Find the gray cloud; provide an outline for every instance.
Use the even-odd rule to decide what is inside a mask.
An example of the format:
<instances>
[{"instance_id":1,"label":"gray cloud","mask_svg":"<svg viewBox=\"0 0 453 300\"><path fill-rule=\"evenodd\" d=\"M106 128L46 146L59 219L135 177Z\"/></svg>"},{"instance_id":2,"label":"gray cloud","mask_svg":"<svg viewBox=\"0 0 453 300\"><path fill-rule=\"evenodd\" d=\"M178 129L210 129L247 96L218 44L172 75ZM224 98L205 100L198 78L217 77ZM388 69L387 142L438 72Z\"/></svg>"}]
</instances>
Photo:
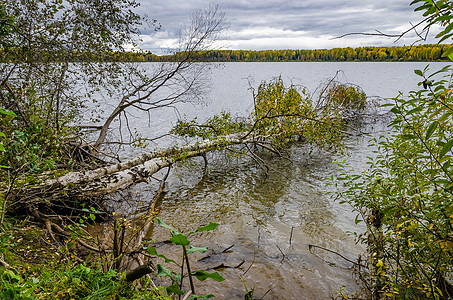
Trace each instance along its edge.
<instances>
[{"instance_id":1,"label":"gray cloud","mask_svg":"<svg viewBox=\"0 0 453 300\"><path fill-rule=\"evenodd\" d=\"M260 0L256 1L248 0L221 0L213 4L218 4L221 10L225 12L231 25L228 34L230 38L222 43L226 48L237 49L251 49L258 50L262 49L305 48L326 48L350 46L354 47L368 45L372 46L393 45L394 39L358 36L351 36L347 38L332 40L332 38L346 33L361 32L372 32L379 30L393 34L399 33L403 30L410 28L410 22L417 23L421 18L421 14L413 12L414 8L409 6L410 0L355 0L349 1L327 0L284 1L270 0ZM189 1L171 0L156 1L152 0L141 0L141 6L139 12L159 21L162 26L161 31L144 30L143 41L139 48L156 51L161 48L167 48L172 46L178 29L187 22L192 11L207 7L211 2L207 0L193 0ZM413 38L403 39L400 44L409 44L414 41Z\"/></svg>"}]
</instances>

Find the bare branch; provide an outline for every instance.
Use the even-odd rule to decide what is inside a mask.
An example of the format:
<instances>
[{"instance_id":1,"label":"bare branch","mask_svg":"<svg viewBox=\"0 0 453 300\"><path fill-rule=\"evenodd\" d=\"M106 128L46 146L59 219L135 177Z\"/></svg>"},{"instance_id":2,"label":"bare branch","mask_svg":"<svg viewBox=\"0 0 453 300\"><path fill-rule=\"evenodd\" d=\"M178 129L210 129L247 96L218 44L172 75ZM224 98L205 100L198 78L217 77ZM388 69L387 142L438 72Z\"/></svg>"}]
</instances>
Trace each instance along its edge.
<instances>
[{"instance_id":1,"label":"bare branch","mask_svg":"<svg viewBox=\"0 0 453 300\"><path fill-rule=\"evenodd\" d=\"M418 33L416 29L430 19L431 18L427 17L414 25L411 22L411 27L403 32L399 34L391 34L385 33L377 29L375 33L357 32L344 34L337 37L331 38L331 40L343 38L349 36L357 35L368 36L377 36L384 37L395 38L397 39L393 42L395 43L408 34L409 32L414 31L418 37L422 40L426 40L426 35L424 38L422 35L424 31L428 30L424 28L421 33Z\"/></svg>"}]
</instances>

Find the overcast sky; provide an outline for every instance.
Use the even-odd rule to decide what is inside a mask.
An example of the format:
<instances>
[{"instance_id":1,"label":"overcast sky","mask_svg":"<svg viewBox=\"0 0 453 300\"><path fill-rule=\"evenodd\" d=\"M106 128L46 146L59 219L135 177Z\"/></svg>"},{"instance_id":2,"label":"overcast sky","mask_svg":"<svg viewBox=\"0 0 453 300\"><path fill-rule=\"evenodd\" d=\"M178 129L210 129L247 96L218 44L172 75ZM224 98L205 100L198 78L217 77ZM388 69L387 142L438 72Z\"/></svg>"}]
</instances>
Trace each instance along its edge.
<instances>
[{"instance_id":1,"label":"overcast sky","mask_svg":"<svg viewBox=\"0 0 453 300\"><path fill-rule=\"evenodd\" d=\"M395 44L393 38L362 36L351 36L339 39L331 39L346 33L363 32L373 33L376 29L389 34L399 33L411 27L410 22L414 24L421 20L421 13L414 11L414 7L409 6L410 0L290 0L222 0L218 1L198 0L138 0L141 4L139 12L146 15L150 18L158 20L162 27L159 31L144 30L142 37L143 42L138 46L142 49L150 50L158 54L164 49L174 47L178 29L190 20L190 14L195 10L208 7L210 3L219 5L220 10L226 13L226 18L230 25L229 30L225 33L228 38L221 42L223 49L248 49L255 50L278 49L327 49L337 47L343 47L409 45L414 41L414 35L410 35Z\"/></svg>"}]
</instances>

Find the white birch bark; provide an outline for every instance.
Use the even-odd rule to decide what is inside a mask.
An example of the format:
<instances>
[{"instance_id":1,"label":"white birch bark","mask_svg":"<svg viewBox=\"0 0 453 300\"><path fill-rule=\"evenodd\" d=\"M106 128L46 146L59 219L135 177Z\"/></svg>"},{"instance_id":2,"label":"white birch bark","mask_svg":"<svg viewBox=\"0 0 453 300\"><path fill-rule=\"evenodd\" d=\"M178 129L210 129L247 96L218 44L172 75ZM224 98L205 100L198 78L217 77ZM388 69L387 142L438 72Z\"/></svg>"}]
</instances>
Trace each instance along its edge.
<instances>
[{"instance_id":1,"label":"white birch bark","mask_svg":"<svg viewBox=\"0 0 453 300\"><path fill-rule=\"evenodd\" d=\"M101 195L111 193L128 187L136 183L146 181L149 177L163 168L167 167L176 162L184 159L202 155L207 152L212 150L216 150L226 146L253 142L254 137L250 137L243 139L236 135L231 135L212 140L207 140L185 146L168 148L163 150L147 153L128 161L92 170L73 172L64 175L58 178L46 180L40 187L44 188L53 187L58 188L72 185L80 188L81 192L93 195Z\"/></svg>"}]
</instances>

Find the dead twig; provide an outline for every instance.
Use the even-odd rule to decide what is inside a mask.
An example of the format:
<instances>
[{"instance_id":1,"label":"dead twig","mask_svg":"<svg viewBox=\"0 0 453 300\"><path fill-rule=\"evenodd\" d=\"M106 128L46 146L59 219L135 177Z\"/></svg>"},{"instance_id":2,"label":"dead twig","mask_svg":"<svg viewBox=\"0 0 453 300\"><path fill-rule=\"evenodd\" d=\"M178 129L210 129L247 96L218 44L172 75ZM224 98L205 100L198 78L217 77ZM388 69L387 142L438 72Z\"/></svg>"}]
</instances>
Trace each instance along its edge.
<instances>
[{"instance_id":1,"label":"dead twig","mask_svg":"<svg viewBox=\"0 0 453 300\"><path fill-rule=\"evenodd\" d=\"M313 248L317 248L330 252L339 256L345 260L357 266L368 269L368 267L364 265L353 261L345 257L341 254L332 250L319 246L308 244L310 253L312 249Z\"/></svg>"},{"instance_id":2,"label":"dead twig","mask_svg":"<svg viewBox=\"0 0 453 300\"><path fill-rule=\"evenodd\" d=\"M292 243L292 239L293 231L294 227L291 227L290 238L289 237L289 242L290 248Z\"/></svg>"},{"instance_id":3,"label":"dead twig","mask_svg":"<svg viewBox=\"0 0 453 300\"><path fill-rule=\"evenodd\" d=\"M211 270L216 270L216 271L220 270L229 269L227 268L237 269L241 267L245 262L243 259L237 266L229 266L222 263L220 265L206 269L206 271Z\"/></svg>"},{"instance_id":4,"label":"dead twig","mask_svg":"<svg viewBox=\"0 0 453 300\"><path fill-rule=\"evenodd\" d=\"M279 262L282 263L283 262L286 257L286 256L279 246L277 244L276 246L281 253L282 255L282 260Z\"/></svg>"},{"instance_id":5,"label":"dead twig","mask_svg":"<svg viewBox=\"0 0 453 300\"><path fill-rule=\"evenodd\" d=\"M221 253L225 253L226 252L235 246L234 244L228 247L222 251L221 252Z\"/></svg>"},{"instance_id":6,"label":"dead twig","mask_svg":"<svg viewBox=\"0 0 453 300\"><path fill-rule=\"evenodd\" d=\"M4 268L8 270L12 269L10 265L4 261L4 258L2 253L0 256L0 263Z\"/></svg>"}]
</instances>

